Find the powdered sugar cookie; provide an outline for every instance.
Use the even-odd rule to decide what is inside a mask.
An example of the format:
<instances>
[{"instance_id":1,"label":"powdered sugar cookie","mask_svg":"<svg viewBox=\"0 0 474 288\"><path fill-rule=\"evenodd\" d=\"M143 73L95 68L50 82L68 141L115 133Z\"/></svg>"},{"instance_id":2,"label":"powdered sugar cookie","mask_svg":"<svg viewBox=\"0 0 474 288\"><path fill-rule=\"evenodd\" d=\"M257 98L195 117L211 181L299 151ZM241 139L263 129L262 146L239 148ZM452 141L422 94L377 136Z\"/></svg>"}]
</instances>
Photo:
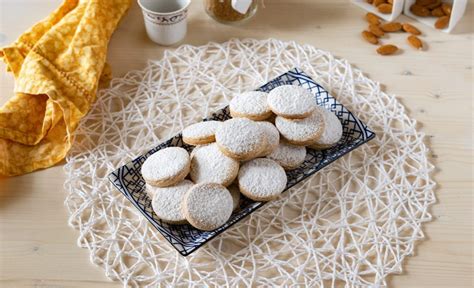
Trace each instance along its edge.
<instances>
[{"instance_id":1,"label":"powdered sugar cookie","mask_svg":"<svg viewBox=\"0 0 474 288\"><path fill-rule=\"evenodd\" d=\"M287 177L283 168L276 162L270 159L262 158L258 158L247 162L242 165L238 176L238 180L240 192L249 198L255 201L268 201L277 198L285 188L287 183Z\"/></svg>"},{"instance_id":2,"label":"powdered sugar cookie","mask_svg":"<svg viewBox=\"0 0 474 288\"><path fill-rule=\"evenodd\" d=\"M280 140L280 134L276 127L271 123L270 122L262 121L263 122L258 122L258 123L262 128L264 132L266 141L266 144L264 149L260 154L261 157L266 156L272 152L273 150L277 148Z\"/></svg>"},{"instance_id":3,"label":"powdered sugar cookie","mask_svg":"<svg viewBox=\"0 0 474 288\"><path fill-rule=\"evenodd\" d=\"M309 116L316 108L315 96L307 89L300 86L290 85L282 85L271 90L268 96L268 104L273 112L279 116L292 119L300 119Z\"/></svg>"},{"instance_id":4,"label":"powdered sugar cookie","mask_svg":"<svg viewBox=\"0 0 474 288\"><path fill-rule=\"evenodd\" d=\"M229 106L230 113L232 117L237 118L241 117L248 118L252 120L263 120L269 117L272 113L269 106L268 107L267 98L268 94L264 92L258 91L249 91L237 95L230 101Z\"/></svg>"},{"instance_id":5,"label":"powdered sugar cookie","mask_svg":"<svg viewBox=\"0 0 474 288\"><path fill-rule=\"evenodd\" d=\"M184 180L174 185L167 187L153 187L154 193L152 200L152 207L156 215L164 222L172 224L182 224L187 222L182 211L181 206L185 195L188 191L194 184L189 180Z\"/></svg>"},{"instance_id":6,"label":"powdered sugar cookie","mask_svg":"<svg viewBox=\"0 0 474 288\"><path fill-rule=\"evenodd\" d=\"M286 170L294 169L301 165L304 161L306 156L306 148L303 146L299 146L293 145L283 142L281 142L278 146L272 153L267 156L267 158L274 160Z\"/></svg>"},{"instance_id":7,"label":"powdered sugar cookie","mask_svg":"<svg viewBox=\"0 0 474 288\"><path fill-rule=\"evenodd\" d=\"M191 166L190 177L196 184L203 183L217 183L227 187L229 185L234 181L237 176L239 168L239 162L236 160L227 156L221 152L216 143L213 143L208 145L195 147L191 155Z\"/></svg>"},{"instance_id":8,"label":"powdered sugar cookie","mask_svg":"<svg viewBox=\"0 0 474 288\"><path fill-rule=\"evenodd\" d=\"M289 119L279 116L275 120L275 124L277 128L282 135L290 144L299 145L309 145L316 142L323 132L325 124L323 114L320 109L315 109L311 115L306 118L302 119Z\"/></svg>"},{"instance_id":9,"label":"powdered sugar cookie","mask_svg":"<svg viewBox=\"0 0 474 288\"><path fill-rule=\"evenodd\" d=\"M185 128L182 132L183 142L192 145L200 145L215 142L215 132L218 126L222 122L216 121L202 121L204 122L199 122L191 125Z\"/></svg>"},{"instance_id":10,"label":"powdered sugar cookie","mask_svg":"<svg viewBox=\"0 0 474 288\"><path fill-rule=\"evenodd\" d=\"M183 213L187 221L193 226L198 229L208 231L213 230L223 225L228 220L232 213L233 202L232 197L228 190L222 185L215 183L202 183L194 185L186 194L182 206Z\"/></svg>"},{"instance_id":11,"label":"powdered sugar cookie","mask_svg":"<svg viewBox=\"0 0 474 288\"><path fill-rule=\"evenodd\" d=\"M228 189L232 197L233 203L233 211L234 211L239 207L240 201L240 191L237 184L232 184L232 185L228 187Z\"/></svg>"},{"instance_id":12,"label":"powdered sugar cookie","mask_svg":"<svg viewBox=\"0 0 474 288\"><path fill-rule=\"evenodd\" d=\"M263 129L257 122L244 118L233 118L224 122L216 129L216 141L220 150L226 155L237 160L245 161L258 156L265 148L265 138Z\"/></svg>"},{"instance_id":13,"label":"powdered sugar cookie","mask_svg":"<svg viewBox=\"0 0 474 288\"><path fill-rule=\"evenodd\" d=\"M164 187L172 185L181 181L186 177L190 170L190 158L188 153L185 149L178 147L169 147L158 151L146 159L141 168L141 172L144 179L147 183L153 186Z\"/></svg>"},{"instance_id":14,"label":"powdered sugar cookie","mask_svg":"<svg viewBox=\"0 0 474 288\"><path fill-rule=\"evenodd\" d=\"M323 132L320 137L316 141L316 142L309 145L310 148L315 149L325 149L333 146L341 139L343 130L341 123L337 116L333 112L323 108L319 107L322 112L324 117L325 127Z\"/></svg>"}]
</instances>

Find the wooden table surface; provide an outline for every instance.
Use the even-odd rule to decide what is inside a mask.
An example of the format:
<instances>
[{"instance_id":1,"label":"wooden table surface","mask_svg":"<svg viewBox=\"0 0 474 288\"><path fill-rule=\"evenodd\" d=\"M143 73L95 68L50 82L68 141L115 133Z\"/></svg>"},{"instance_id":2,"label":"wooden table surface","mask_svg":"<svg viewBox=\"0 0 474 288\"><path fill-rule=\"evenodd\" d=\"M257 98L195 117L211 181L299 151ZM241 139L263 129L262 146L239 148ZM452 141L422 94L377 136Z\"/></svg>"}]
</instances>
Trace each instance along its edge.
<instances>
[{"instance_id":1,"label":"wooden table surface","mask_svg":"<svg viewBox=\"0 0 474 288\"><path fill-rule=\"evenodd\" d=\"M361 39L360 32L367 25L363 20L364 11L346 1L322 0L281 0L265 1L265 8L260 9L256 17L245 25L236 27L217 24L204 13L201 1L195 0L191 5L186 44L201 45L211 41L222 42L233 37L266 39L270 37L310 44L329 51L348 60L375 80L381 82L387 92L395 94L406 107L410 115L420 122L419 128L429 134L430 158L437 168L434 177L438 184L435 192L438 202L432 207L433 221L424 225L426 239L417 245L415 256L405 260L404 274L389 276L390 287L473 287L473 282L473 169L473 35L473 1L469 3L465 16L453 34L446 34L419 24L424 33L423 40L428 43L427 51L415 51L405 44L405 35L391 35L389 39L403 48L402 55L386 57L376 55L374 47ZM91 264L88 259L88 251L75 246L78 233L67 225L68 216L63 203L66 193L63 188L64 176L62 165L18 177L0 179L0 287L120 287L120 283L107 280L102 269ZM149 41L145 34L141 13L134 0L133 5L110 42L108 61L112 67L114 76L119 77L131 69L142 69L148 59L159 59L165 49ZM13 42L20 33L45 16L59 4L60 0L0 0L0 47ZM0 65L0 105L12 95L13 79ZM409 19L402 15L401 22Z\"/></svg>"}]
</instances>

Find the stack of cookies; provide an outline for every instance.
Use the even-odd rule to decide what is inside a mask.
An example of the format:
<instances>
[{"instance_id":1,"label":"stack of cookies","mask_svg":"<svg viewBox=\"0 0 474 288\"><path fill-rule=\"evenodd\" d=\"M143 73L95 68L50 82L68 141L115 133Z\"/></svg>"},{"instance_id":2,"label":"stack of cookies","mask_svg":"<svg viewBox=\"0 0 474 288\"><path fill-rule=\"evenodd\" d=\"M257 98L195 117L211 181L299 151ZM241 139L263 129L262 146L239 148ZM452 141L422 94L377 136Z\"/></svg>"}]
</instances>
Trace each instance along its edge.
<instances>
[{"instance_id":1,"label":"stack of cookies","mask_svg":"<svg viewBox=\"0 0 474 288\"><path fill-rule=\"evenodd\" d=\"M183 142L196 146L190 155L184 148L171 147L160 150L148 158L142 166L142 175L146 182L147 192L152 199L152 205L156 215L165 222L173 224L188 223L200 230L213 230L224 224L239 205L241 194L255 201L268 201L277 198L285 189L287 182L286 170L295 169L303 163L306 156L306 146L313 149L326 149L336 144L342 136L342 125L334 113L316 105L314 97L307 89L299 86L283 85L274 89L269 93L254 91L239 94L231 102L229 107L232 118L223 122L215 121L207 121L193 124L182 131Z\"/></svg>"}]
</instances>

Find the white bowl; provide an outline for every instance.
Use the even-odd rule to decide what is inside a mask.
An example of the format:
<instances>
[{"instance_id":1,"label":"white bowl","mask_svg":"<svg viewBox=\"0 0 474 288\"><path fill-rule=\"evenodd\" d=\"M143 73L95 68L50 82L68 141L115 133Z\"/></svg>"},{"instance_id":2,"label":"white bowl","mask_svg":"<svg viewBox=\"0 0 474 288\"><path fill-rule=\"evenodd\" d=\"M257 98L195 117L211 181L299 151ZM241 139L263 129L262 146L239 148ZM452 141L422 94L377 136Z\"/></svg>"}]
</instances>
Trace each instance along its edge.
<instances>
[{"instance_id":1,"label":"white bowl","mask_svg":"<svg viewBox=\"0 0 474 288\"><path fill-rule=\"evenodd\" d=\"M371 4L367 3L367 1L365 0L352 0L353 3L367 11L371 12L375 14L381 18L387 21L392 21L396 19L403 11L404 4L404 0L394 0L392 6L393 4L392 13L390 14L384 14L379 12L376 7Z\"/></svg>"},{"instance_id":2,"label":"white bowl","mask_svg":"<svg viewBox=\"0 0 474 288\"><path fill-rule=\"evenodd\" d=\"M438 18L433 16L425 17L420 17L413 14L410 10L411 5L417 1L415 0L405 0L404 10L403 13L407 16L416 20L421 23L431 27L432 28L447 33L451 32L462 17L465 11L467 3L467 0L443 0L443 2L447 2L452 3L452 10L450 19L449 23L447 27L443 29L437 29L433 26Z\"/></svg>"}]
</instances>

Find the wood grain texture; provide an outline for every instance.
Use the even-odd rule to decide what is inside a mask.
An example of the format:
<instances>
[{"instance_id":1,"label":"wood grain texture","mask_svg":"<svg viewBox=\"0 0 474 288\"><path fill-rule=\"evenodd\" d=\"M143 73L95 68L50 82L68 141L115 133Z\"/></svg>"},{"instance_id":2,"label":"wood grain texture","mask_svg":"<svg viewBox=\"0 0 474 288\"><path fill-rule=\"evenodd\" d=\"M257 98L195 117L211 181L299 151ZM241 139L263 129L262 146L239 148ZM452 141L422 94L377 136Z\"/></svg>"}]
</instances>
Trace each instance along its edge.
<instances>
[{"instance_id":1,"label":"wood grain texture","mask_svg":"<svg viewBox=\"0 0 474 288\"><path fill-rule=\"evenodd\" d=\"M310 44L344 58L382 84L387 92L395 94L406 107L411 117L418 120L420 129L429 135L430 157L437 167L434 177L438 184L436 195L439 202L430 209L435 220L423 226L427 239L417 245L415 257L409 257L404 266L404 273L389 277L390 287L473 287L473 180L473 61L473 1L469 1L467 13L453 34L445 34L403 17L399 20L415 24L424 33L420 37L426 43L427 51L416 51L406 44L406 34L390 34L389 38L382 39L382 43L394 43L402 49L401 55L386 57L377 55L374 47L360 38L360 31L365 30L364 12L346 1L320 0L265 1L265 8L261 8L256 17L243 26L227 26L218 24L205 15L200 1L193 1L190 11L188 33L183 43L199 46L210 41L221 42L233 37L266 39L270 37ZM67 213L63 203L66 194L63 188L64 176L61 165L19 177L0 179L0 287L120 287L120 283L108 281L103 270L89 263L87 250L76 247L77 232L67 225ZM116 77L122 76L129 70L142 69L148 59L159 59L165 49L148 40L144 28L141 12L133 0L133 6L114 35L110 44L108 60ZM0 0L0 45L4 46L14 41L19 34L54 9L61 1L21 0ZM2 72L0 76L0 105L12 95L14 83L10 74Z\"/></svg>"}]
</instances>

